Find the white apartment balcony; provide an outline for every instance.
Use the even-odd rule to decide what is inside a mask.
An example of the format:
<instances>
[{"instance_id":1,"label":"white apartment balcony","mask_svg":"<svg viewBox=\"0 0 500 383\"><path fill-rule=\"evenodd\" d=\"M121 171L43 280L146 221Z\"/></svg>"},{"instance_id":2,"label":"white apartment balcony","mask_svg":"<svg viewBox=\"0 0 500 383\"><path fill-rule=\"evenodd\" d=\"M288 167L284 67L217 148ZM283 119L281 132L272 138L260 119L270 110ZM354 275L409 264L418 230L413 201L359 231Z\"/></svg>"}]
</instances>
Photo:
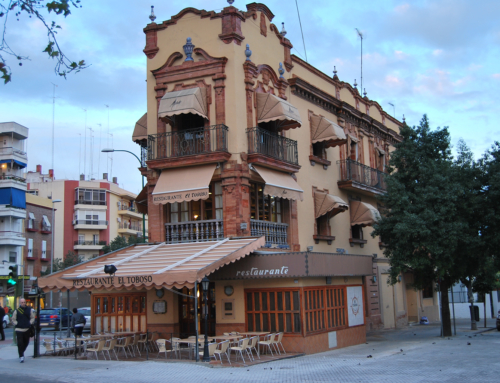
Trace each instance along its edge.
<instances>
[{"instance_id":1,"label":"white apartment balcony","mask_svg":"<svg viewBox=\"0 0 500 383\"><path fill-rule=\"evenodd\" d=\"M79 240L74 242L74 250L101 250L104 245L106 245L106 241L95 241L91 240L89 241L83 240Z\"/></svg>"},{"instance_id":2,"label":"white apartment balcony","mask_svg":"<svg viewBox=\"0 0 500 383\"><path fill-rule=\"evenodd\" d=\"M142 236L142 225L136 222L128 223L130 222L121 222L120 224L119 222L118 233L120 234L124 234L138 236Z\"/></svg>"},{"instance_id":3,"label":"white apartment balcony","mask_svg":"<svg viewBox=\"0 0 500 383\"><path fill-rule=\"evenodd\" d=\"M13 160L25 164L27 163L27 153L21 149L14 147L1 147L0 150L0 158L3 160Z\"/></svg>"},{"instance_id":4,"label":"white apartment balcony","mask_svg":"<svg viewBox=\"0 0 500 383\"><path fill-rule=\"evenodd\" d=\"M80 201L75 201L74 209L77 210L84 210L101 211L105 211L107 210L107 206L105 200L104 202L100 201L90 201L78 200Z\"/></svg>"},{"instance_id":5,"label":"white apartment balcony","mask_svg":"<svg viewBox=\"0 0 500 383\"><path fill-rule=\"evenodd\" d=\"M103 230L107 229L108 225L108 221L104 220L82 219L78 219L80 220L73 220L73 225L75 230L83 230L87 229L92 230Z\"/></svg>"},{"instance_id":6,"label":"white apartment balcony","mask_svg":"<svg viewBox=\"0 0 500 383\"><path fill-rule=\"evenodd\" d=\"M0 205L0 217L11 217L17 219L26 219L26 210L21 208L13 207L9 205Z\"/></svg>"},{"instance_id":7,"label":"white apartment balcony","mask_svg":"<svg viewBox=\"0 0 500 383\"><path fill-rule=\"evenodd\" d=\"M136 208L134 207L130 207L124 206L122 205L121 207L119 206L118 214L124 217L126 217L138 219L142 219L142 214L138 212Z\"/></svg>"},{"instance_id":8,"label":"white apartment balcony","mask_svg":"<svg viewBox=\"0 0 500 383\"><path fill-rule=\"evenodd\" d=\"M26 240L24 236L24 233L20 232L12 231L0 231L0 245L21 246L25 246L26 244Z\"/></svg>"},{"instance_id":9,"label":"white apartment balcony","mask_svg":"<svg viewBox=\"0 0 500 383\"><path fill-rule=\"evenodd\" d=\"M2 168L2 171L0 175L0 188L14 188L26 191L27 187L26 179L22 176L22 172L12 171L8 171L4 172Z\"/></svg>"}]
</instances>

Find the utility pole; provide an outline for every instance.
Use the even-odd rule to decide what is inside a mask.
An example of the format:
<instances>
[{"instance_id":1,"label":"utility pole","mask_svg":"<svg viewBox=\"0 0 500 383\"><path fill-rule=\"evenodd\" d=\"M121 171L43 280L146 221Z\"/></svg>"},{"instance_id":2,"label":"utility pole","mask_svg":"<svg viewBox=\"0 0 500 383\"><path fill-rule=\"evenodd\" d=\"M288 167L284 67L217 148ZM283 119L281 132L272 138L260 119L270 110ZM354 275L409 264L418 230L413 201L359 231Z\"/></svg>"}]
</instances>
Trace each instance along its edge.
<instances>
[{"instance_id":1,"label":"utility pole","mask_svg":"<svg viewBox=\"0 0 500 383\"><path fill-rule=\"evenodd\" d=\"M96 178L99 179L100 173L100 155L102 147L101 148L102 138L102 123L101 125L100 123L96 125L99 125L100 129L100 138L99 143L98 166L98 173Z\"/></svg>"},{"instance_id":2,"label":"utility pole","mask_svg":"<svg viewBox=\"0 0 500 383\"><path fill-rule=\"evenodd\" d=\"M396 118L395 115L395 105L393 103L389 102L388 104L392 106L393 108L393 117Z\"/></svg>"},{"instance_id":3,"label":"utility pole","mask_svg":"<svg viewBox=\"0 0 500 383\"><path fill-rule=\"evenodd\" d=\"M361 40L361 85L360 83L361 87L360 86L361 92L363 89L363 35L359 30L358 28L355 28Z\"/></svg>"},{"instance_id":4,"label":"utility pole","mask_svg":"<svg viewBox=\"0 0 500 383\"><path fill-rule=\"evenodd\" d=\"M86 135L87 125L86 127L87 119L87 110L85 109L83 109L85 113L85 117L84 134L84 171L83 173L85 177L86 171Z\"/></svg>"},{"instance_id":5,"label":"utility pole","mask_svg":"<svg viewBox=\"0 0 500 383\"><path fill-rule=\"evenodd\" d=\"M54 151L55 131L55 98L56 100L55 93L55 88L58 87L56 84L51 83L53 86L53 97L52 124L52 146L51 151L52 159L51 166L53 170L54 168Z\"/></svg>"},{"instance_id":6,"label":"utility pole","mask_svg":"<svg viewBox=\"0 0 500 383\"><path fill-rule=\"evenodd\" d=\"M107 141L106 146L107 148L111 147L109 145L109 120L110 122L109 115L109 105L105 105L107 109L108 113L108 117L107 132ZM106 162L107 162L106 170L109 175L110 175L109 170L109 164L110 154L108 153Z\"/></svg>"},{"instance_id":7,"label":"utility pole","mask_svg":"<svg viewBox=\"0 0 500 383\"><path fill-rule=\"evenodd\" d=\"M88 180L91 180L93 172L93 134L94 130L90 127L87 128L90 130L90 169L89 177Z\"/></svg>"}]
</instances>

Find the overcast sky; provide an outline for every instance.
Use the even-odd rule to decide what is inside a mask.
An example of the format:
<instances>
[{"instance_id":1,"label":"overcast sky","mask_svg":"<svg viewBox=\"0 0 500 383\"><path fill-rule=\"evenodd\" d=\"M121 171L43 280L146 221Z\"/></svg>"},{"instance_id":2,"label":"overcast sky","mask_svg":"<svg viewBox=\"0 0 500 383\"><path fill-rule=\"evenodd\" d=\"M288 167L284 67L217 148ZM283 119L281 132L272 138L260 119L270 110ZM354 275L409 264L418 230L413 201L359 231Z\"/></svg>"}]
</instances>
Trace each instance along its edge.
<instances>
[{"instance_id":1,"label":"overcast sky","mask_svg":"<svg viewBox=\"0 0 500 383\"><path fill-rule=\"evenodd\" d=\"M369 1L353 0L349 2L334 0L298 1L306 48L302 42L295 0L270 0L264 2L275 15L273 22L280 27L284 21L288 37L294 46L293 53L304 59L325 73L331 75L335 65L341 80L360 83L360 41L355 28L363 32L363 83L369 98L378 101L386 111L401 120L404 113L408 124L417 125L423 113L428 113L433 128L449 126L453 145L462 137L478 157L500 136L499 98L500 76L500 0ZM83 9L75 9L68 18L47 16L47 21L55 20L62 28L58 35L59 42L66 55L74 61L84 59L91 67L64 80L53 73L54 63L41 52L46 46L46 34L41 23L25 16L10 19L6 37L10 45L18 54L31 57L20 68L15 61L9 61L13 73L12 82L7 85L0 84L0 122L15 121L29 128L30 136L28 143L29 171L41 164L45 173L51 166L52 98L55 83L55 178L77 179L79 172L89 175L92 168L94 178L106 171L118 177L119 185L137 194L141 183L136 159L126 153L114 153L112 167L105 154L99 155L99 149L109 146L132 151L139 155L139 147L130 140L135 123L146 111L146 57L142 51L145 45L143 29L149 22L150 5L154 5L158 23L168 19L186 7L219 11L228 4L225 0L151 1L127 0L83 1ZM233 5L246 10L245 2L236 0ZM85 132L86 134L86 161L84 165ZM92 154L90 139L94 135Z\"/></svg>"}]
</instances>

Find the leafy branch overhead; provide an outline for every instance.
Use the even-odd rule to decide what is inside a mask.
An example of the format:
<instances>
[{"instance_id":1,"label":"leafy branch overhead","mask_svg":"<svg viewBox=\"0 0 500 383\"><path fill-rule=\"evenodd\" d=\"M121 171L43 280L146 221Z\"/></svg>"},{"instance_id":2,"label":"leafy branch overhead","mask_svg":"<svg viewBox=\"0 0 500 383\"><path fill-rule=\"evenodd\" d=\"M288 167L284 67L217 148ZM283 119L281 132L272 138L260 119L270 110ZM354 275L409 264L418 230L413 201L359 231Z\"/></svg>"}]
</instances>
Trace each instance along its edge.
<instances>
[{"instance_id":1,"label":"leafy branch overhead","mask_svg":"<svg viewBox=\"0 0 500 383\"><path fill-rule=\"evenodd\" d=\"M70 8L71 4L74 8L81 8L80 0L55 0L44 4L40 1L32 0L0 0L0 20L3 19L2 35L0 45L0 77L6 84L12 80L12 71L6 60L10 57L18 61L19 66L22 66L22 61L30 60L28 55L21 53L20 48L11 47L7 40L7 33L9 17L15 17L18 22L24 16L37 19L43 24L47 31L47 35L48 43L43 52L47 53L49 58L55 59L56 63L54 69L55 73L63 77L72 72L76 73L88 67L84 60L77 61L73 61L66 56L59 45L56 34L61 27L54 21L51 22L47 21L42 13L45 11L66 17L71 14Z\"/></svg>"}]
</instances>

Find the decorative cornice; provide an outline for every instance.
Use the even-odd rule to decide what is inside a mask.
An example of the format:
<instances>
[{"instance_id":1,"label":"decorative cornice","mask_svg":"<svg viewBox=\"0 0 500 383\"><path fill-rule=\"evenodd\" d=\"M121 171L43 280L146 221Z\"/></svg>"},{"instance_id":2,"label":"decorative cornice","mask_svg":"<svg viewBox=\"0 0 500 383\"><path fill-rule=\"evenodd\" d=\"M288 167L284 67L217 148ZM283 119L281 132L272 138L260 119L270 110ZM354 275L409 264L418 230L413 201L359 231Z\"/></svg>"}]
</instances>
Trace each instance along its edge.
<instances>
[{"instance_id":1,"label":"decorative cornice","mask_svg":"<svg viewBox=\"0 0 500 383\"><path fill-rule=\"evenodd\" d=\"M164 21L160 24L152 23L148 24L143 30L145 32L153 30L164 30L169 26L177 24L177 21L186 15L190 13L197 15L201 18L208 18L212 19L216 18L220 18L224 15L221 13L217 13L213 11L208 12L204 10L199 10L195 8L189 7L191 8L186 8L182 10L176 15L172 16L169 20Z\"/></svg>"},{"instance_id":2,"label":"decorative cornice","mask_svg":"<svg viewBox=\"0 0 500 383\"><path fill-rule=\"evenodd\" d=\"M259 11L263 13L267 17L270 22L274 19L274 15L269 8L265 5L261 3L251 3L246 5L247 11L252 12L252 11L257 12Z\"/></svg>"}]
</instances>

